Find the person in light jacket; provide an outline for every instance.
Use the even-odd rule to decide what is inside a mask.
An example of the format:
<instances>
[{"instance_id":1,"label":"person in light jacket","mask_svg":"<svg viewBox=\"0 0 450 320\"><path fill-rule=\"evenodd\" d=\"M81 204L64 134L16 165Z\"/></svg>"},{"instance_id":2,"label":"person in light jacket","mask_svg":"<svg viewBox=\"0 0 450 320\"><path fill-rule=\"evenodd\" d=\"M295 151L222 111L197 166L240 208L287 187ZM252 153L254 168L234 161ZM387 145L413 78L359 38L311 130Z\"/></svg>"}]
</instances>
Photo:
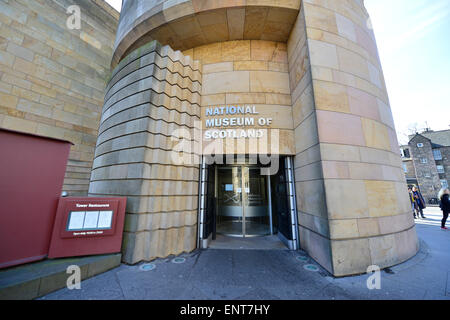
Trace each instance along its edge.
<instances>
[{"instance_id":1,"label":"person in light jacket","mask_svg":"<svg viewBox=\"0 0 450 320\"><path fill-rule=\"evenodd\" d=\"M445 226L448 216L450 212L450 198L449 200L450 190L448 189L442 189L439 193L438 197L440 201L440 207L443 212L443 218L441 222L441 229L445 230L449 229L445 227Z\"/></svg>"}]
</instances>

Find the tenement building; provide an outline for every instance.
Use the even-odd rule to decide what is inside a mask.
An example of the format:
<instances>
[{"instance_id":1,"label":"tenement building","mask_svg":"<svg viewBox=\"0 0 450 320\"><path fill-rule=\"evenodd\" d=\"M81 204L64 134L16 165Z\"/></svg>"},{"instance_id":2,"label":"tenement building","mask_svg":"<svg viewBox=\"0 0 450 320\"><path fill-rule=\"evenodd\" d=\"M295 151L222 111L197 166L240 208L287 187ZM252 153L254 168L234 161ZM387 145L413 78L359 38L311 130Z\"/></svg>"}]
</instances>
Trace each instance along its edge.
<instances>
[{"instance_id":1,"label":"tenement building","mask_svg":"<svg viewBox=\"0 0 450 320\"><path fill-rule=\"evenodd\" d=\"M450 181L450 130L437 131L427 130L428 131L409 136L409 144L401 147L402 158L403 164L403 168L409 185L415 185L419 187L427 203L437 204L437 195L441 188L448 188Z\"/></svg>"},{"instance_id":2,"label":"tenement building","mask_svg":"<svg viewBox=\"0 0 450 320\"><path fill-rule=\"evenodd\" d=\"M335 276L364 273L371 264L383 268L403 262L418 253L418 243L406 187L394 124L373 31L362 0L327 1L323 0L169 0L124 0L113 51L112 68L105 94L89 187L90 196L127 196L127 205L123 247L123 261L131 264L211 246L220 238L277 235L290 250L302 249Z\"/></svg>"}]
</instances>

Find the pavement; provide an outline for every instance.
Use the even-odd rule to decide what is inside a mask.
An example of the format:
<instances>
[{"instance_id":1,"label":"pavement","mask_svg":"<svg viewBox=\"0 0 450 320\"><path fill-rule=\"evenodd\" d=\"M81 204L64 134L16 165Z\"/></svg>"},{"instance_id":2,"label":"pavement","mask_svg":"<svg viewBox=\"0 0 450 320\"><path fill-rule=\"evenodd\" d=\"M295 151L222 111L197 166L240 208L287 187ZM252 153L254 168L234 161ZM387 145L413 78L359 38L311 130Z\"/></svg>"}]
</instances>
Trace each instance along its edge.
<instances>
[{"instance_id":1,"label":"pavement","mask_svg":"<svg viewBox=\"0 0 450 320\"><path fill-rule=\"evenodd\" d=\"M149 299L178 300L278 300L421 300L450 300L450 231L440 230L441 212L439 208L428 208L424 211L426 218L416 220L417 231L420 241L420 250L418 254L406 262L382 271L380 275L380 289L369 290L367 286L368 274L335 279L302 251L248 249L240 250L214 249L200 250L165 259L158 259L149 263L142 263L132 266L123 264L114 269L81 282L81 289L77 290L62 289L41 297L42 300L145 300Z\"/></svg>"},{"instance_id":2,"label":"pavement","mask_svg":"<svg viewBox=\"0 0 450 320\"><path fill-rule=\"evenodd\" d=\"M79 275L81 280L100 274L121 265L121 253L115 254L95 255L91 256L48 259L8 268L0 270L0 300L29 300L37 298L62 288L66 288L68 277L75 272L72 271L68 274L69 267L75 265L79 267L80 274Z\"/></svg>"}]
</instances>

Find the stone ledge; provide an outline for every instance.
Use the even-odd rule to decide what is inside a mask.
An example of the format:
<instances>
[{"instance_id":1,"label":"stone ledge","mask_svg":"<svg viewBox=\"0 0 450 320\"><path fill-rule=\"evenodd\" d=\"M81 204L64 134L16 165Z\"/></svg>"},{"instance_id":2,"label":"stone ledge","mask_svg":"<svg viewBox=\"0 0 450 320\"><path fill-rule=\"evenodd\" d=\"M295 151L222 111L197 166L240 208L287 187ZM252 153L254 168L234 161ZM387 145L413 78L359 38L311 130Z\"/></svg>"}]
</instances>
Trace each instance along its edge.
<instances>
[{"instance_id":1,"label":"stone ledge","mask_svg":"<svg viewBox=\"0 0 450 320\"><path fill-rule=\"evenodd\" d=\"M0 300L29 300L37 298L52 292L66 287L67 278L71 275L66 273L67 267L71 265L78 265L81 270L81 281L107 271L120 265L121 257L121 253L103 255L79 257L72 258L50 259L10 268L0 271Z\"/></svg>"}]
</instances>

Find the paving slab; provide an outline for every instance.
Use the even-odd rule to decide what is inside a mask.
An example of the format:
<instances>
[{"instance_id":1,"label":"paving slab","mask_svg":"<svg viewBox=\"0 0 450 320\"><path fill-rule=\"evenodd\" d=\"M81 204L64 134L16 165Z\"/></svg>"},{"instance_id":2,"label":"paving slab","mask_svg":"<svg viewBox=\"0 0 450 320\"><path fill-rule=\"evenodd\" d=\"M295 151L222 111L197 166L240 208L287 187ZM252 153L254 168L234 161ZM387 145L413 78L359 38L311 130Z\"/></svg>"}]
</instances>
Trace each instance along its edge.
<instances>
[{"instance_id":1,"label":"paving slab","mask_svg":"<svg viewBox=\"0 0 450 320\"><path fill-rule=\"evenodd\" d=\"M40 297L62 288L66 288L68 278L72 274L67 272L67 268L72 265L80 267L80 275L81 281L107 271L120 265L121 257L121 253L117 254L113 254L71 258L53 259L48 259L23 265L8 268L0 271L0 300L28 300Z\"/></svg>"},{"instance_id":2,"label":"paving slab","mask_svg":"<svg viewBox=\"0 0 450 320\"><path fill-rule=\"evenodd\" d=\"M40 299L124 299L213 300L275 300L279 299L286 300L450 300L450 251L447 246L450 241L450 231L441 231L440 226L441 213L439 208L427 208L425 212L426 218L416 220L417 231L420 241L420 251L416 256L406 262L380 272L381 289L370 290L367 286L368 274L341 278L334 278L303 251L248 249L208 249L180 255L182 263L173 263L174 257L152 260L153 267L144 272L141 267L146 263L142 263L132 266L124 265L82 282L80 290L69 290L65 288L44 296ZM312 264L312 268L305 267Z\"/></svg>"}]
</instances>

